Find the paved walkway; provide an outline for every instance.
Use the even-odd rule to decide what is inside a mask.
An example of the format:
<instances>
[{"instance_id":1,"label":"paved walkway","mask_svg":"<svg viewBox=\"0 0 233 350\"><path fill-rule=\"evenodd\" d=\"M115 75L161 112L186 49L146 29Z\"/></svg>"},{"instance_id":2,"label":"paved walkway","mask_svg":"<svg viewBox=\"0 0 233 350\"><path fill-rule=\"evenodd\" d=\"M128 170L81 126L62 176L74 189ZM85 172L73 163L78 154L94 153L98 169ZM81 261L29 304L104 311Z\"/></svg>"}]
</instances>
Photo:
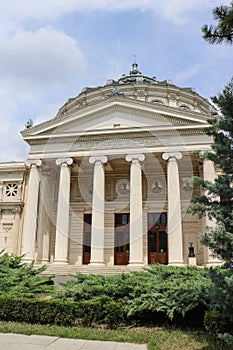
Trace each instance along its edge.
<instances>
[{"instance_id":1,"label":"paved walkway","mask_svg":"<svg viewBox=\"0 0 233 350\"><path fill-rule=\"evenodd\" d=\"M49 336L31 335L30 336L24 335L4 333L0 333L0 350L147 350L147 345L143 344L141 345L129 343L123 343L104 341L98 341L86 340L72 339L53 337Z\"/></svg>"}]
</instances>

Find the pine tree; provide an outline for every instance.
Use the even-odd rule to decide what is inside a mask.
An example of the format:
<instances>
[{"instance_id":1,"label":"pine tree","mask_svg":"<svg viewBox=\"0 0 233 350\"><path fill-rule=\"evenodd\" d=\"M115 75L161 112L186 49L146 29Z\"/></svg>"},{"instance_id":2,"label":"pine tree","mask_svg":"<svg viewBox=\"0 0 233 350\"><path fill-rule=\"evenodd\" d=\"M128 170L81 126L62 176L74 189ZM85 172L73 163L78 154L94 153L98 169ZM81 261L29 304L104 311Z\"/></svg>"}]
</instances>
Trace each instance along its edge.
<instances>
[{"instance_id":1,"label":"pine tree","mask_svg":"<svg viewBox=\"0 0 233 350\"><path fill-rule=\"evenodd\" d=\"M210 127L205 131L208 135L213 137L212 151L208 152L201 156L214 162L216 168L220 174L216 178L214 183L209 182L197 177L193 181L199 184L203 190L203 195L198 196L193 199L193 206L191 210L193 214L198 213L200 217L207 215L209 219L215 221L216 224L214 229L209 228L201 239L203 244L209 247L212 252L219 257L229 263L233 264L233 78L219 96L214 99L221 111L221 115L209 120Z\"/></svg>"},{"instance_id":2,"label":"pine tree","mask_svg":"<svg viewBox=\"0 0 233 350\"><path fill-rule=\"evenodd\" d=\"M213 15L214 19L218 21L218 22L217 26L209 25L211 26L205 25L202 28L202 32L204 33L203 38L207 41L212 44L216 43L217 44L224 42L232 44L233 42L233 2L231 2L230 6L223 6L217 7L213 9Z\"/></svg>"}]
</instances>

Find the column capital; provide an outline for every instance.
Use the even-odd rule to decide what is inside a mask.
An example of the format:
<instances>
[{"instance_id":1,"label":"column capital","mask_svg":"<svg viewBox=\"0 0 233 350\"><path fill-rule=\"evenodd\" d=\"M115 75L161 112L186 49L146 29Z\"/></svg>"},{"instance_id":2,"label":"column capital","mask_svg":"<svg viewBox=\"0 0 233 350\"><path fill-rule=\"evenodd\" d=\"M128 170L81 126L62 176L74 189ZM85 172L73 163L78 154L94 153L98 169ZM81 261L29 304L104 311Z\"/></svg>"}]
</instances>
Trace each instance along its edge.
<instances>
[{"instance_id":1,"label":"column capital","mask_svg":"<svg viewBox=\"0 0 233 350\"><path fill-rule=\"evenodd\" d=\"M127 160L125 161L132 162L134 160L136 160L142 162L145 160L145 155L141 153L139 154L130 154L126 155L125 159Z\"/></svg>"},{"instance_id":2,"label":"column capital","mask_svg":"<svg viewBox=\"0 0 233 350\"><path fill-rule=\"evenodd\" d=\"M42 163L41 159L37 159L33 160L26 160L25 163L26 167L31 168L33 166L39 167L43 164Z\"/></svg>"},{"instance_id":3,"label":"column capital","mask_svg":"<svg viewBox=\"0 0 233 350\"><path fill-rule=\"evenodd\" d=\"M103 164L107 163L108 159L107 156L93 156L89 158L89 162L92 164L95 164L97 162L101 162Z\"/></svg>"},{"instance_id":4,"label":"column capital","mask_svg":"<svg viewBox=\"0 0 233 350\"><path fill-rule=\"evenodd\" d=\"M64 164L68 165L72 165L73 161L73 159L71 158L60 158L56 159L56 165L60 166Z\"/></svg>"},{"instance_id":5,"label":"column capital","mask_svg":"<svg viewBox=\"0 0 233 350\"><path fill-rule=\"evenodd\" d=\"M180 152L165 152L164 154L163 152L162 158L165 160L169 160L171 158L176 158L174 159L178 160L182 159L182 153Z\"/></svg>"}]
</instances>

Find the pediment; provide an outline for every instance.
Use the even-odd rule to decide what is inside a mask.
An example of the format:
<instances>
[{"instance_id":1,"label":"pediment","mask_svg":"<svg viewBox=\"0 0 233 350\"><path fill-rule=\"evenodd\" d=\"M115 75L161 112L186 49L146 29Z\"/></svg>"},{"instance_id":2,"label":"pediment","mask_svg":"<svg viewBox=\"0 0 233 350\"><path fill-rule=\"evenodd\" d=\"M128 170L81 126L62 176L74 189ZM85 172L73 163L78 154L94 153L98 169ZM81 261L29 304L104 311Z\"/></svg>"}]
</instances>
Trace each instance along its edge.
<instances>
[{"instance_id":1,"label":"pediment","mask_svg":"<svg viewBox=\"0 0 233 350\"><path fill-rule=\"evenodd\" d=\"M85 134L94 134L123 132L126 133L131 131L150 130L168 130L172 128L179 129L180 127L185 128L205 126L207 123L205 117L198 113L187 113L171 108L168 109L160 107L148 106L147 104L134 101L115 99L116 100L101 103L92 107L79 111L75 111L69 114L59 118L54 118L49 121L30 128L23 131L22 134L25 140L50 137L66 137Z\"/></svg>"}]
</instances>

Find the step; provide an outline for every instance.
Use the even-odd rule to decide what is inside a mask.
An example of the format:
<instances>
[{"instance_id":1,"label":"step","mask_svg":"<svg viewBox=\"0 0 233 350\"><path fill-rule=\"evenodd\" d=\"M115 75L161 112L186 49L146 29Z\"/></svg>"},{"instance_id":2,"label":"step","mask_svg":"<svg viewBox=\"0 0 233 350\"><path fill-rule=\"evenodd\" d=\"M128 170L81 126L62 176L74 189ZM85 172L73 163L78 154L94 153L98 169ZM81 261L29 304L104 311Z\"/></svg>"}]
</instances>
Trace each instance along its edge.
<instances>
[{"instance_id":1,"label":"step","mask_svg":"<svg viewBox=\"0 0 233 350\"><path fill-rule=\"evenodd\" d=\"M48 264L46 270L41 273L41 275L60 275L64 276L69 275L73 275L78 273L89 274L104 274L109 275L127 273L135 271L141 271L146 266L130 266L130 267L125 265L109 266L101 266L83 265L79 266L77 265L72 265L52 264ZM35 264L33 267L38 268L42 266L40 265Z\"/></svg>"}]
</instances>

